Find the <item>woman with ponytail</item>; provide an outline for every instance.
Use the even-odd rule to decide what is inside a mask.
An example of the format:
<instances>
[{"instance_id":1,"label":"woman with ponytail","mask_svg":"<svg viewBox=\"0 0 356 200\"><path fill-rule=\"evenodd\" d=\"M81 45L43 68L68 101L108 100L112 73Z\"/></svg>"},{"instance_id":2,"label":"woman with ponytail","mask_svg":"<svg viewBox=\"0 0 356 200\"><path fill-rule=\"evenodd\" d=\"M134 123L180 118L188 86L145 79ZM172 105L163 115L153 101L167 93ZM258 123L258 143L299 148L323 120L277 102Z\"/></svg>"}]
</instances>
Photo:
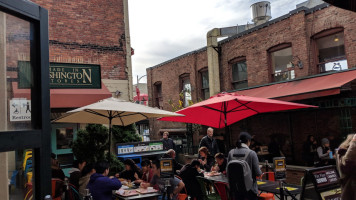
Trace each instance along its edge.
<instances>
[{"instance_id":1,"label":"woman with ponytail","mask_svg":"<svg viewBox=\"0 0 356 200\"><path fill-rule=\"evenodd\" d=\"M237 147L229 152L228 159L228 163L232 160L241 160L241 156L248 164L250 168L252 174L253 184L252 182L252 187L248 192L245 198L249 200L257 200L258 189L257 184L256 177L261 176L262 172L259 167L259 161L256 152L253 151L249 149L250 143L251 145L251 140L252 138L250 134L246 132L241 132L238 140L236 144ZM240 157L235 157L238 155Z\"/></svg>"}]
</instances>

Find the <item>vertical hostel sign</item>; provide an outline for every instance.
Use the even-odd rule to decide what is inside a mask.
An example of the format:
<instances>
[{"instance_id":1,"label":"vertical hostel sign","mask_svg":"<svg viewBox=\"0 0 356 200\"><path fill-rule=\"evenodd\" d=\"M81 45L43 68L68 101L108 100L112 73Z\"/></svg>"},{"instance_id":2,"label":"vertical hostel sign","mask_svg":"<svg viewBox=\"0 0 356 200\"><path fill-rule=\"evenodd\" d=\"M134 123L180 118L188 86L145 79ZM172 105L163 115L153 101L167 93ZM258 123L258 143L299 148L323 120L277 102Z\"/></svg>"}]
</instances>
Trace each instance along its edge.
<instances>
[{"instance_id":1,"label":"vertical hostel sign","mask_svg":"<svg viewBox=\"0 0 356 200\"><path fill-rule=\"evenodd\" d=\"M97 65L77 64L51 63L49 68L50 74L49 73L50 79L50 88L86 88L101 89L101 80L100 67L101 66Z\"/></svg>"}]
</instances>

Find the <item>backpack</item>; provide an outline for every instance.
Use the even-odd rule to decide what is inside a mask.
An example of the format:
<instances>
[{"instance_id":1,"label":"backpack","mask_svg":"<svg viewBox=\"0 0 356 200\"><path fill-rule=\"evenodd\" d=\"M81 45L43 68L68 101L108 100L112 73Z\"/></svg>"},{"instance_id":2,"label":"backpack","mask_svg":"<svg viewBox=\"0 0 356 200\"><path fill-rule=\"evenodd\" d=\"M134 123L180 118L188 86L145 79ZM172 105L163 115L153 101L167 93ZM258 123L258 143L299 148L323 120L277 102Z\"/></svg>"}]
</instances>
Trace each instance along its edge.
<instances>
[{"instance_id":1,"label":"backpack","mask_svg":"<svg viewBox=\"0 0 356 200\"><path fill-rule=\"evenodd\" d=\"M237 149L234 149L233 154L232 160L228 163L227 168L227 176L229 180L229 183L231 183L236 186L236 188L232 188L233 190L237 190L240 192L248 192L253 186L252 172L249 165L246 161L247 156L253 151L249 149L249 151L245 154L238 154Z\"/></svg>"}]
</instances>

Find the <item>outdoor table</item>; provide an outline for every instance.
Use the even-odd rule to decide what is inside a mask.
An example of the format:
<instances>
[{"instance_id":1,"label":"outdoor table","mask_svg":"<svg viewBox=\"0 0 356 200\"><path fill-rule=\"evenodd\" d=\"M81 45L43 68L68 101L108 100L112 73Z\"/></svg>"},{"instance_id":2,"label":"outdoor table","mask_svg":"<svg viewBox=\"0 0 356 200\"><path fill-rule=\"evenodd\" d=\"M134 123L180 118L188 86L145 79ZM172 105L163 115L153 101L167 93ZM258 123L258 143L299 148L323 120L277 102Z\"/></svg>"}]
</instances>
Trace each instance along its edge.
<instances>
[{"instance_id":1,"label":"outdoor table","mask_svg":"<svg viewBox=\"0 0 356 200\"><path fill-rule=\"evenodd\" d=\"M266 192L276 194L276 195L280 194L279 182L278 181L258 180L257 181L258 189L262 192ZM296 199L295 196L301 193L301 186L289 184L284 184L284 196L290 196L293 198L291 199ZM210 181L217 182L226 183L224 184L229 184L227 176L223 174L219 174L221 175L209 176L204 176L204 178Z\"/></svg>"},{"instance_id":2,"label":"outdoor table","mask_svg":"<svg viewBox=\"0 0 356 200\"><path fill-rule=\"evenodd\" d=\"M225 183L228 184L228 177L227 179L226 175L222 174L218 175L212 176L208 176L204 175L204 178L210 181L217 182Z\"/></svg>"},{"instance_id":3,"label":"outdoor table","mask_svg":"<svg viewBox=\"0 0 356 200\"><path fill-rule=\"evenodd\" d=\"M277 181L259 180L257 180L258 189L263 192L265 192L272 193L276 195L281 194L279 182ZM284 184L284 191L283 195L286 196L291 196L292 198L292 199L296 200L295 196L301 193L301 186L289 184Z\"/></svg>"}]
</instances>

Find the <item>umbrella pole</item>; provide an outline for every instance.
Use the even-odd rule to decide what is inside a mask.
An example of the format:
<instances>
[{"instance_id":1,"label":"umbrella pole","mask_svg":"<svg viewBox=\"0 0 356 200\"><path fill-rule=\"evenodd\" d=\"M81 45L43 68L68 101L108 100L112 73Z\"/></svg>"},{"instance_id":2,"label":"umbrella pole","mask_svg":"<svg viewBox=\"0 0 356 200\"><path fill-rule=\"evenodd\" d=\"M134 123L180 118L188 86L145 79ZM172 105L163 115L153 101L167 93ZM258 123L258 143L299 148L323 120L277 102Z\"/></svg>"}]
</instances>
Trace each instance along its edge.
<instances>
[{"instance_id":1,"label":"umbrella pole","mask_svg":"<svg viewBox=\"0 0 356 200\"><path fill-rule=\"evenodd\" d=\"M111 142L112 144L112 117L109 117L109 156L111 157L112 146Z\"/></svg>"},{"instance_id":2,"label":"umbrella pole","mask_svg":"<svg viewBox=\"0 0 356 200\"><path fill-rule=\"evenodd\" d=\"M224 120L225 124L225 133L227 141L227 147L226 152L229 152L229 150L231 146L231 140L229 128L227 125L227 102L224 102L224 116L225 120L224 118L225 122Z\"/></svg>"},{"instance_id":3,"label":"umbrella pole","mask_svg":"<svg viewBox=\"0 0 356 200\"><path fill-rule=\"evenodd\" d=\"M229 128L225 122L225 133L227 141L227 147L226 152L229 152L229 150L231 146L231 140Z\"/></svg>"}]
</instances>

